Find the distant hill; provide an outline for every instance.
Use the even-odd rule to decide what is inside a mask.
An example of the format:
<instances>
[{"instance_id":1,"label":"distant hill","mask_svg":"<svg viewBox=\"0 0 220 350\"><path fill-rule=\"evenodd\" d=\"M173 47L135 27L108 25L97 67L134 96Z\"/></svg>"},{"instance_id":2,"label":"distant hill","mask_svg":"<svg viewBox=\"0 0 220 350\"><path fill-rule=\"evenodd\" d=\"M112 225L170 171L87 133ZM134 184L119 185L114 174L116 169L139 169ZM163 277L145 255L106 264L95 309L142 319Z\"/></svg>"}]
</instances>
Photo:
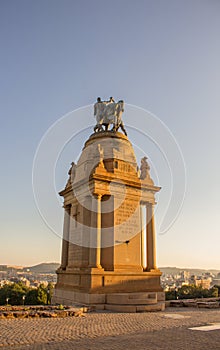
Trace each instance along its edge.
<instances>
[{"instance_id":1,"label":"distant hill","mask_svg":"<svg viewBox=\"0 0 220 350\"><path fill-rule=\"evenodd\" d=\"M16 270L25 271L29 270L34 273L55 273L58 268L60 265L60 263L54 263L41 263L33 266L25 267L16 266L8 265L0 265L0 271L7 271ZM162 267L158 268L160 269L162 273L169 274L173 275L178 274L182 271L188 271L191 273L189 274L201 275L204 273L208 272L212 273L216 275L220 272L220 268L219 270L215 269L204 269L188 268L168 267Z\"/></svg>"},{"instance_id":2,"label":"distant hill","mask_svg":"<svg viewBox=\"0 0 220 350\"><path fill-rule=\"evenodd\" d=\"M212 273L216 275L219 273L220 273L220 270L214 269L207 269L209 270L204 269L190 268L186 268L168 267L161 267L158 269L160 269L162 273L174 275L180 273L182 271L187 271L191 273L189 274L202 275L204 273L208 273L206 272Z\"/></svg>"},{"instance_id":3,"label":"distant hill","mask_svg":"<svg viewBox=\"0 0 220 350\"><path fill-rule=\"evenodd\" d=\"M0 265L0 271L6 271L4 272L11 271L15 271L13 270L19 271L17 270L22 270L23 268L22 266L10 265Z\"/></svg>"},{"instance_id":4,"label":"distant hill","mask_svg":"<svg viewBox=\"0 0 220 350\"><path fill-rule=\"evenodd\" d=\"M55 273L57 269L60 265L59 263L41 263L39 264L34 266L26 267L22 268L24 269L24 271L30 270L31 272L40 273Z\"/></svg>"},{"instance_id":5,"label":"distant hill","mask_svg":"<svg viewBox=\"0 0 220 350\"><path fill-rule=\"evenodd\" d=\"M60 263L42 263L32 266L25 267L12 265L0 265L0 271L9 272L24 272L29 271L35 273L40 273L44 274L51 273L55 274L57 269L60 265Z\"/></svg>"}]
</instances>

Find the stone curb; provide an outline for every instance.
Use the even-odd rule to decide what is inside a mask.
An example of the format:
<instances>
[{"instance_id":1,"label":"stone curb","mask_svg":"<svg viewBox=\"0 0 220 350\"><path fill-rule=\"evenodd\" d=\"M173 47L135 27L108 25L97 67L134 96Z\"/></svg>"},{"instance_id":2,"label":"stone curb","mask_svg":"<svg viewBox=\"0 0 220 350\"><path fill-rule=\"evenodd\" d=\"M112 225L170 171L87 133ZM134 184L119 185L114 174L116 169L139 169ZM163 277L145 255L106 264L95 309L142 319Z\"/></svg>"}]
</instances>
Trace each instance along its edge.
<instances>
[{"instance_id":1,"label":"stone curb","mask_svg":"<svg viewBox=\"0 0 220 350\"><path fill-rule=\"evenodd\" d=\"M61 308L60 310L58 306L50 306L46 307L42 306L37 306L23 307L16 306L12 307L0 307L0 319L9 319L32 318L54 318L77 317L84 317L86 312L90 311L88 308L84 307L78 307L64 306L62 310Z\"/></svg>"},{"instance_id":2,"label":"stone curb","mask_svg":"<svg viewBox=\"0 0 220 350\"><path fill-rule=\"evenodd\" d=\"M208 300L202 299L188 299L174 300L166 301L166 308L169 307L185 307L204 308L219 308L220 306L220 298L217 298L213 299L206 299Z\"/></svg>"}]
</instances>

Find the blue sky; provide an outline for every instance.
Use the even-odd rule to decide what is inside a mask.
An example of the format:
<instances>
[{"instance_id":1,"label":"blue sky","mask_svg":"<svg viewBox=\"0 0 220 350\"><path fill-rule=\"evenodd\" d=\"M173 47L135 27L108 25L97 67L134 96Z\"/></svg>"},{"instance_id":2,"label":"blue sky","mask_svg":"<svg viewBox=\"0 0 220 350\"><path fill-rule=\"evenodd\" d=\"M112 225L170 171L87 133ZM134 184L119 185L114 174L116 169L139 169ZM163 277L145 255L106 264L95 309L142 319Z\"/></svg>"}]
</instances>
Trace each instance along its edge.
<instances>
[{"instance_id":1,"label":"blue sky","mask_svg":"<svg viewBox=\"0 0 220 350\"><path fill-rule=\"evenodd\" d=\"M73 1L65 0L13 1L9 0L0 2L0 31L1 53L0 57L1 145L1 252L0 263L23 265L33 264L43 261L60 261L60 239L50 231L40 217L35 205L32 188L32 165L37 146L49 127L65 114L80 107L94 103L97 96L107 98L113 95L116 100L123 98L126 103L136 105L154 113L171 131L178 142L185 160L187 175L187 191L183 209L177 221L167 233L157 237L158 266L174 266L220 268L219 250L220 236L219 214L220 172L219 156L220 144L219 131L220 97L220 1L183 1L175 0L137 1ZM69 150L68 162L63 170L65 175L71 161L71 150ZM80 150L91 129L77 144ZM160 185L166 189L166 182L162 175ZM134 134L132 142L138 144Z\"/></svg>"}]
</instances>

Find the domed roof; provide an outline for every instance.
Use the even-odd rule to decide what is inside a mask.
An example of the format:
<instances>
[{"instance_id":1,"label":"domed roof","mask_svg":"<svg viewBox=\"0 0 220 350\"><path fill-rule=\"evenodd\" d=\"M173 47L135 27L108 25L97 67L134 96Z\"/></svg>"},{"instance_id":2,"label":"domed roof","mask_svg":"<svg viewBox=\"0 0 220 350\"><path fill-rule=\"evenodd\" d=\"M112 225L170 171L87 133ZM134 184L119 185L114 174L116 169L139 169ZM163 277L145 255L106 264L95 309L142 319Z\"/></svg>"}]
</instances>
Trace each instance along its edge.
<instances>
[{"instance_id":1,"label":"domed roof","mask_svg":"<svg viewBox=\"0 0 220 350\"><path fill-rule=\"evenodd\" d=\"M92 134L86 142L76 166L76 170L73 185L85 179L88 179L90 175L97 166L101 164L107 172L111 172L114 173L114 169L118 169L117 164L122 162L126 173L125 165L132 167L137 177L137 164L135 154L132 145L126 136L119 132L114 132L106 131L104 132L99 132Z\"/></svg>"}]
</instances>

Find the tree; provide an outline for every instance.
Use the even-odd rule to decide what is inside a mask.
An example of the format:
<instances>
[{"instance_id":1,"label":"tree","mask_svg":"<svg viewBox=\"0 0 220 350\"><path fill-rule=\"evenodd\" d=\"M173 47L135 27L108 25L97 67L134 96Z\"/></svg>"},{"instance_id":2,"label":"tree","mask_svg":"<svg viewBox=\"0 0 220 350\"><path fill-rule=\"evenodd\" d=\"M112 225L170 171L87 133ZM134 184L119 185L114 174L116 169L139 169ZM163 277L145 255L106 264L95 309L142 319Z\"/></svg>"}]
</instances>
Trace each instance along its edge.
<instances>
[{"instance_id":1,"label":"tree","mask_svg":"<svg viewBox=\"0 0 220 350\"><path fill-rule=\"evenodd\" d=\"M37 295L37 291L39 290L35 289L30 289L27 294L25 303L27 304L25 305L36 305L38 304Z\"/></svg>"},{"instance_id":2,"label":"tree","mask_svg":"<svg viewBox=\"0 0 220 350\"><path fill-rule=\"evenodd\" d=\"M203 298L216 297L218 296L218 292L216 288L207 289L203 288L200 286L196 287L195 285L185 285L178 289L178 293L179 299L186 299Z\"/></svg>"},{"instance_id":3,"label":"tree","mask_svg":"<svg viewBox=\"0 0 220 350\"><path fill-rule=\"evenodd\" d=\"M0 287L0 304L2 305L6 304L6 298L9 298L9 303L12 305L22 305L23 301L23 295L24 297L27 293L29 289L29 288L24 285L23 283L19 282L17 283L13 283L8 285L4 285L1 289Z\"/></svg>"},{"instance_id":4,"label":"tree","mask_svg":"<svg viewBox=\"0 0 220 350\"><path fill-rule=\"evenodd\" d=\"M47 288L47 304L51 304L51 300L53 295L53 291L54 287L52 283L50 282L49 281Z\"/></svg>"},{"instance_id":5,"label":"tree","mask_svg":"<svg viewBox=\"0 0 220 350\"><path fill-rule=\"evenodd\" d=\"M214 288L216 288L218 293L218 295L216 296L220 297L220 285L214 285L213 289Z\"/></svg>"},{"instance_id":6,"label":"tree","mask_svg":"<svg viewBox=\"0 0 220 350\"><path fill-rule=\"evenodd\" d=\"M24 285L24 284L20 282L18 283L12 283L8 285L4 285L4 286L0 288L0 305L5 305L6 303L6 299L9 298L9 304L14 305L22 305L24 301L26 305L50 304L53 292L53 284L49 282L47 287L45 287L43 283L37 288L31 288ZM24 295L25 297L25 302L23 299Z\"/></svg>"},{"instance_id":7,"label":"tree","mask_svg":"<svg viewBox=\"0 0 220 350\"><path fill-rule=\"evenodd\" d=\"M47 292L46 287L42 284L41 283L37 290L37 304L47 304Z\"/></svg>"},{"instance_id":8,"label":"tree","mask_svg":"<svg viewBox=\"0 0 220 350\"><path fill-rule=\"evenodd\" d=\"M166 300L175 300L176 298L175 294L175 290L171 290L173 291L167 291L165 292Z\"/></svg>"}]
</instances>

